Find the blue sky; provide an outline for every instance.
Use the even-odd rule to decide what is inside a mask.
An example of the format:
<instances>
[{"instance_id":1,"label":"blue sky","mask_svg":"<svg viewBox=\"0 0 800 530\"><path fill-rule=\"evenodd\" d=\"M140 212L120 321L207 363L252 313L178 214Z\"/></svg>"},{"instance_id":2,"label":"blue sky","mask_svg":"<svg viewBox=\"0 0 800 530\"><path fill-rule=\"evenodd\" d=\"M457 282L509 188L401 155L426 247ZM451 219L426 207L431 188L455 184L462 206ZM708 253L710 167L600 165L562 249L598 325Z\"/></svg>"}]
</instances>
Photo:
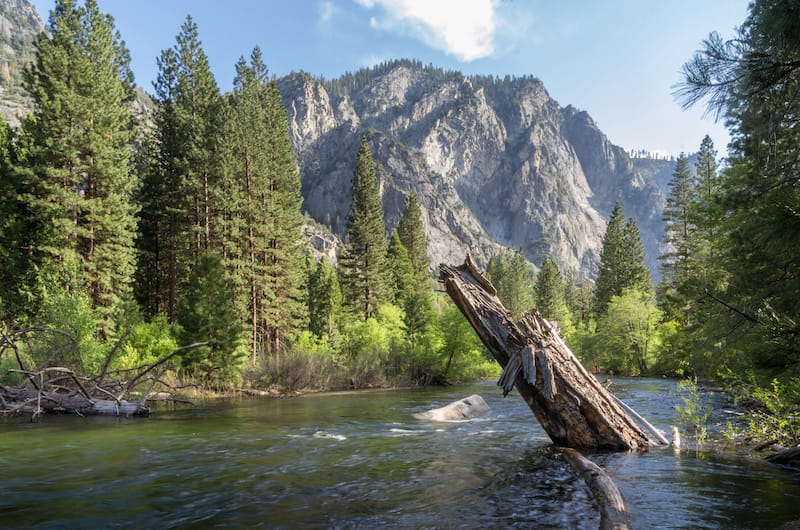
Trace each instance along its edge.
<instances>
[{"instance_id":1,"label":"blue sky","mask_svg":"<svg viewBox=\"0 0 800 530\"><path fill-rule=\"evenodd\" d=\"M392 58L410 58L467 74L534 75L543 81L551 96L564 106L570 104L588 112L615 145L675 154L697 150L704 135L709 133L722 156L729 138L723 125L702 117L702 107L685 112L673 101L671 86L680 80L679 70L712 30L730 38L746 17L748 0L281 0L98 0L101 10L111 14L132 55L132 66L137 83L151 93L156 71L156 56L173 44L187 13L195 19L215 77L223 91L230 88L237 59L259 44L271 73L280 76L299 69L329 78ZM45 22L54 0L32 0Z\"/></svg>"}]
</instances>

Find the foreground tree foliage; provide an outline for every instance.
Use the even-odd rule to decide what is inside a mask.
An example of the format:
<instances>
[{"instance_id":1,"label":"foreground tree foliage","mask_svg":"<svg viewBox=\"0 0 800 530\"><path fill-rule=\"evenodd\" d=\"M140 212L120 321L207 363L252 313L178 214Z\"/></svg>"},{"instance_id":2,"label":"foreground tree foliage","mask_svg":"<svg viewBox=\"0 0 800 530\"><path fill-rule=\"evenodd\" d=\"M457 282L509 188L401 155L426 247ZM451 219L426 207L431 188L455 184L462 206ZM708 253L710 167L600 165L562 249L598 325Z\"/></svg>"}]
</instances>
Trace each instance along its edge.
<instances>
[{"instance_id":1,"label":"foreground tree foliage","mask_svg":"<svg viewBox=\"0 0 800 530\"><path fill-rule=\"evenodd\" d=\"M800 333L800 306L796 303L800 292L800 271L797 267L800 220L800 195L797 190L797 152L800 141L797 118L800 107L797 96L800 86L800 35L796 4L792 2L763 0L752 3L749 15L735 39L724 41L716 34L711 34L695 57L684 66L685 80L678 93L687 106L709 97L709 111L725 117L734 137L729 149L729 165L719 182L719 190L711 195L722 207L717 235L719 254L715 259L726 278L724 285L708 285L708 294L717 304L714 321L719 336L723 336L729 351L743 353L752 366L772 372L796 374L800 364L797 346Z\"/></svg>"},{"instance_id":2,"label":"foreground tree foliage","mask_svg":"<svg viewBox=\"0 0 800 530\"><path fill-rule=\"evenodd\" d=\"M768 386L773 378L793 386L800 375L800 303L800 256L800 200L797 153L800 148L800 97L800 19L796 2L758 0L750 4L749 14L733 39L726 41L713 32L683 69L684 81L678 86L677 95L686 108L706 99L709 112L725 119L733 138L728 148L728 167L719 175L698 166L701 213L697 229L711 244L703 259L709 263L708 274L697 291L707 308L693 338L700 339L710 363L705 368L730 370L742 386L750 386L741 374L749 371L756 385Z\"/></svg>"},{"instance_id":3,"label":"foreground tree foliage","mask_svg":"<svg viewBox=\"0 0 800 530\"><path fill-rule=\"evenodd\" d=\"M32 142L27 162L32 171L25 173L24 203L33 221L29 255L32 267L50 267L61 286L67 290L84 288L91 305L102 309L101 334L114 333L114 318L122 311L121 306L132 294L137 205L131 200L136 182L131 166L132 119L128 105L132 95L132 79L128 55L110 17L101 13L94 0L87 0L83 8L71 0L56 1L50 22L49 36L43 34L37 42L37 59L27 75L27 88L35 104L34 120L26 122Z\"/></svg>"},{"instance_id":4,"label":"foreground tree foliage","mask_svg":"<svg viewBox=\"0 0 800 530\"><path fill-rule=\"evenodd\" d=\"M139 249L138 298L149 317L164 311L174 323L177 317L178 302L190 271L201 255L211 248L212 232L211 222L212 196L219 177L216 149L220 112L219 90L202 47L197 26L190 16L186 18L173 48L163 50L157 62L159 71L154 87L157 109L155 117L156 125L152 142L155 154L149 159L140 194L141 208Z\"/></svg>"}]
</instances>

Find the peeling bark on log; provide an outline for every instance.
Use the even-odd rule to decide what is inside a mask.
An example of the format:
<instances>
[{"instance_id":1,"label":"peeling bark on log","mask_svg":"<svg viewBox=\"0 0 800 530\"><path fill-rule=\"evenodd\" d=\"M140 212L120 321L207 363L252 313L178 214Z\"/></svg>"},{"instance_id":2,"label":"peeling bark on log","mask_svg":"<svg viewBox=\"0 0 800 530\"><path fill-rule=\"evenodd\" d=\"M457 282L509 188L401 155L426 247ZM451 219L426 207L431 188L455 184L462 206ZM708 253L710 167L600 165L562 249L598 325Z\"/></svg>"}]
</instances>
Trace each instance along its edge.
<instances>
[{"instance_id":1,"label":"peeling bark on log","mask_svg":"<svg viewBox=\"0 0 800 530\"><path fill-rule=\"evenodd\" d=\"M590 448L610 450L647 450L651 443L644 431L623 409L612 395L582 366L559 336L557 331L535 310L515 322L497 297L495 289L467 256L464 265L457 267L441 264L440 279L446 291L468 320L492 355L504 369L499 385L504 386L504 394L514 386L555 444L576 448Z\"/></svg>"},{"instance_id":2,"label":"peeling bark on log","mask_svg":"<svg viewBox=\"0 0 800 530\"><path fill-rule=\"evenodd\" d=\"M765 457L765 460L773 464L790 466L795 467L800 467L800 446L797 447L783 448L771 455Z\"/></svg>"},{"instance_id":3,"label":"peeling bark on log","mask_svg":"<svg viewBox=\"0 0 800 530\"><path fill-rule=\"evenodd\" d=\"M627 530L629 526L629 514L623 497L616 485L604 470L586 458L577 451L569 448L560 448L567 461L581 476L591 491L600 508L601 521L599 526L599 530Z\"/></svg>"},{"instance_id":4,"label":"peeling bark on log","mask_svg":"<svg viewBox=\"0 0 800 530\"><path fill-rule=\"evenodd\" d=\"M8 412L17 412L39 414L43 412L52 413L72 413L85 416L92 415L135 416L149 415L149 408L143 403L124 400L89 399L81 395L73 395L48 392L42 392L40 397L38 392L28 391L14 396L16 404L15 409Z\"/></svg>"}]
</instances>

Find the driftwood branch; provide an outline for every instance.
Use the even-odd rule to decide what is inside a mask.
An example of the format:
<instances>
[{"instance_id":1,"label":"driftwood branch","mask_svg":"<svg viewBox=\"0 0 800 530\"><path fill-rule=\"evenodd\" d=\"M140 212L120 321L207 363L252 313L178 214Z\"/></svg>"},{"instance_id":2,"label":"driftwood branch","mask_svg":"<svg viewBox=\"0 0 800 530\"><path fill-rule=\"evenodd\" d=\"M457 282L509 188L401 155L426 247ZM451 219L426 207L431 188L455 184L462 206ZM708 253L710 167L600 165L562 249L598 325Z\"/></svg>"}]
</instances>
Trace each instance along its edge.
<instances>
[{"instance_id":1,"label":"driftwood branch","mask_svg":"<svg viewBox=\"0 0 800 530\"><path fill-rule=\"evenodd\" d=\"M128 383L125 389L126 393L133 389L140 380L151 371L165 363L179 354L187 350L207 345L209 342L197 342L176 349L172 352L156 362L146 367Z\"/></svg>"},{"instance_id":2,"label":"driftwood branch","mask_svg":"<svg viewBox=\"0 0 800 530\"><path fill-rule=\"evenodd\" d=\"M95 381L101 381L105 376L112 362L114 356L117 351L124 342L131 332L131 328L128 328L120 337L110 351L106 358L106 360L99 374L95 379Z\"/></svg>"},{"instance_id":3,"label":"driftwood branch","mask_svg":"<svg viewBox=\"0 0 800 530\"><path fill-rule=\"evenodd\" d=\"M440 280L444 285L445 290L473 327L491 354L504 369L499 382L505 394L515 387L534 414L545 431L556 444L564 446L616 450L645 450L652 444L643 430L608 391L582 366L559 336L558 331L535 310L526 314L516 323L497 297L495 288L480 272L468 256L463 265L458 267L442 264L440 268Z\"/></svg>"},{"instance_id":4,"label":"driftwood branch","mask_svg":"<svg viewBox=\"0 0 800 530\"><path fill-rule=\"evenodd\" d=\"M161 379L167 369L166 363L184 351L207 343L197 343L179 348L153 363L133 370L134 376L124 383L113 378L109 371L115 355L129 334L129 329L120 337L108 353L99 374L91 378L79 376L74 369L66 367L72 364L80 365L80 357L62 358L65 351L78 351L65 346L76 343L70 335L60 331L42 327L32 327L20 329L0 323L0 357L7 351L13 351L19 368L8 371L20 374L24 380L17 387L0 385L0 414L30 413L33 420L44 412L63 412L84 415L145 415L150 412L145 402L156 384L162 383ZM40 367L31 370L23 360L20 348L39 347L41 342L52 347ZM163 368L153 378L146 392L137 403L124 399L135 387L159 367ZM66 363L60 366L54 364L60 359ZM51 341L55 335L58 341Z\"/></svg>"},{"instance_id":5,"label":"driftwood branch","mask_svg":"<svg viewBox=\"0 0 800 530\"><path fill-rule=\"evenodd\" d=\"M796 467L800 467L800 446L792 447L779 450L775 453L766 457L765 460L773 464L784 465Z\"/></svg>"},{"instance_id":6,"label":"driftwood branch","mask_svg":"<svg viewBox=\"0 0 800 530\"><path fill-rule=\"evenodd\" d=\"M575 450L570 448L561 448L560 450L569 464L573 467L584 480L599 505L601 518L599 529L604 530L627 530L629 526L629 514L623 497L613 481L605 471Z\"/></svg>"}]
</instances>

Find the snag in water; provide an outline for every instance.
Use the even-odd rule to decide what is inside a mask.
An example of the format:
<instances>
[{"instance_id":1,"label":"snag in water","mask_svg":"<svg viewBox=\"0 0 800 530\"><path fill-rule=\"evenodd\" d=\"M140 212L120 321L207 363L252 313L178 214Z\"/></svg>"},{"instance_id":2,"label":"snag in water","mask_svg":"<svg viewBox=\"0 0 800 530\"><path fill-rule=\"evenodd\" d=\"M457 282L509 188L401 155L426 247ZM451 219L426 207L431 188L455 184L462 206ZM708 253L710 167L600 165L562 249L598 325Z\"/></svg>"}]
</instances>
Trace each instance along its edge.
<instances>
[{"instance_id":1,"label":"snag in water","mask_svg":"<svg viewBox=\"0 0 800 530\"><path fill-rule=\"evenodd\" d=\"M556 329L535 310L526 314L517 322L513 322L510 315L498 298L494 288L467 256L464 265L457 267L441 264L440 279L449 295L476 331L484 344L504 369L499 382L506 395L514 385L553 442L566 447L617 450L646 450L651 444L646 434L625 411L616 398L585 369L560 338Z\"/></svg>"}]
</instances>

